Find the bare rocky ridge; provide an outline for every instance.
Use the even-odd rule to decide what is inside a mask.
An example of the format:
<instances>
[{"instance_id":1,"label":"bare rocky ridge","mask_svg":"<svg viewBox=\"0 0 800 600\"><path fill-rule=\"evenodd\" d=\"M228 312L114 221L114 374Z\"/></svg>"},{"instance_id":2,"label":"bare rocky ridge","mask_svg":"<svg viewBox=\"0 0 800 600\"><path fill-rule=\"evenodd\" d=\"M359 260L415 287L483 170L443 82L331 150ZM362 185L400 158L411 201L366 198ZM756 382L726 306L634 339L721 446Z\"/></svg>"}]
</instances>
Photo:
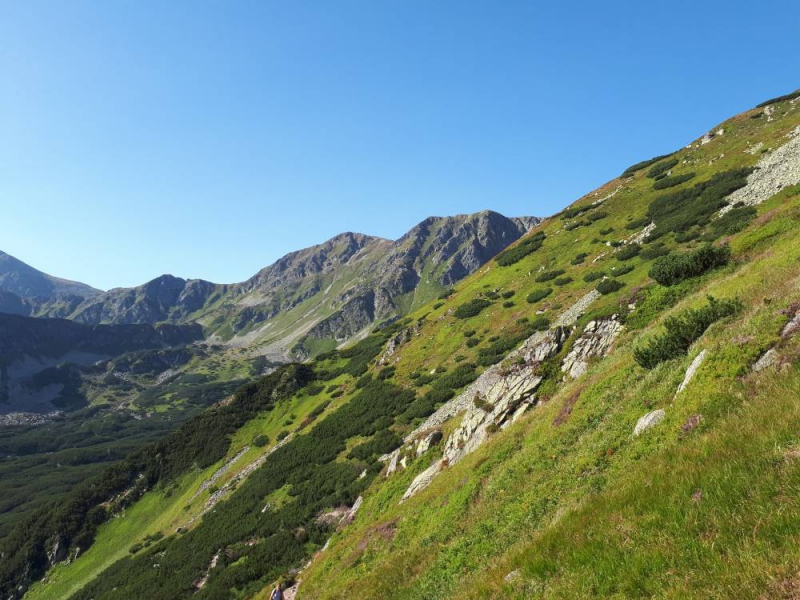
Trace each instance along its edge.
<instances>
[{"instance_id":1,"label":"bare rocky ridge","mask_svg":"<svg viewBox=\"0 0 800 600\"><path fill-rule=\"evenodd\" d=\"M117 288L105 293L53 297L32 301L19 298L13 291L0 297L0 311L36 316L57 316L88 324L201 323L212 340L236 347L247 347L274 360L305 359L313 354L316 340L329 340L339 344L355 339L381 321L392 320L435 298L437 294L473 272L541 221L534 217L508 218L490 210L474 214L427 218L395 242L348 231L323 243L285 256L242 283L225 285L164 275L136 288Z\"/></svg>"}]
</instances>

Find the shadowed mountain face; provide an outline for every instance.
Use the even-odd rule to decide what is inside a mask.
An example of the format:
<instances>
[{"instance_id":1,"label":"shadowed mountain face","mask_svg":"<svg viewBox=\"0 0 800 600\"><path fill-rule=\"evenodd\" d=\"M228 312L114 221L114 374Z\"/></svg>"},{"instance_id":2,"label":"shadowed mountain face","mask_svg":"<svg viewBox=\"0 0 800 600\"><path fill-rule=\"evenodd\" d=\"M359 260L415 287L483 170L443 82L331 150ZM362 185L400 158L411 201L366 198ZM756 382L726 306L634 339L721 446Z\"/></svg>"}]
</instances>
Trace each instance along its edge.
<instances>
[{"instance_id":1,"label":"shadowed mountain face","mask_svg":"<svg viewBox=\"0 0 800 600\"><path fill-rule=\"evenodd\" d=\"M17 314L67 318L85 324L151 324L159 322L202 324L210 338L238 347L251 347L277 361L306 357L332 348L367 331L377 322L394 319L438 296L442 291L473 272L539 222L535 217L508 218L495 212L485 211L476 214L427 218L395 242L357 233L343 233L321 244L286 255L243 283L224 285L163 275L139 287L114 289L104 293L51 297L39 299L0 297L0 310Z\"/></svg>"},{"instance_id":2,"label":"shadowed mountain face","mask_svg":"<svg viewBox=\"0 0 800 600\"><path fill-rule=\"evenodd\" d=\"M45 412L57 408L76 408L86 403L81 389L83 385L82 367L89 367L97 362L131 352L152 349L161 349L187 345L202 339L202 330L199 325L146 324L128 325L101 325L89 326L62 319L36 318L0 313L0 414L21 411Z\"/></svg>"},{"instance_id":3,"label":"shadowed mountain face","mask_svg":"<svg viewBox=\"0 0 800 600\"><path fill-rule=\"evenodd\" d=\"M51 276L35 269L12 256L0 250L0 290L12 293L21 298L41 298L52 299L58 296L78 296L86 298L95 296L103 292L85 284ZM3 306L1 298L0 306Z\"/></svg>"}]
</instances>

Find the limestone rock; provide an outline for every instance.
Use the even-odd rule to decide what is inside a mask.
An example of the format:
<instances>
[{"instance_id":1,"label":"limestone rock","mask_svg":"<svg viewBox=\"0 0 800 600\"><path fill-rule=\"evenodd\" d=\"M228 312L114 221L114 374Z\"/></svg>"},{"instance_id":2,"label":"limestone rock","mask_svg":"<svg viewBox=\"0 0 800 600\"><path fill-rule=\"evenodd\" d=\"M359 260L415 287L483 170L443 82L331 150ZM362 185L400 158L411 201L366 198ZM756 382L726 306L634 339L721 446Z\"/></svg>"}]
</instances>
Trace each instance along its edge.
<instances>
[{"instance_id":1,"label":"limestone rock","mask_svg":"<svg viewBox=\"0 0 800 600\"><path fill-rule=\"evenodd\" d=\"M777 352L775 348L771 348L760 357L753 366L753 372L759 372L775 364L777 357Z\"/></svg>"},{"instance_id":2,"label":"limestone rock","mask_svg":"<svg viewBox=\"0 0 800 600\"><path fill-rule=\"evenodd\" d=\"M695 358L687 369L683 380L676 391L676 396L682 392L688 385L694 377L697 371L705 359L707 352L704 348Z\"/></svg>"},{"instance_id":3,"label":"limestone rock","mask_svg":"<svg viewBox=\"0 0 800 600\"><path fill-rule=\"evenodd\" d=\"M658 409L643 416L638 420L632 435L637 436L646 430L660 423L665 418L665 411L662 409Z\"/></svg>"},{"instance_id":4,"label":"limestone rock","mask_svg":"<svg viewBox=\"0 0 800 600\"><path fill-rule=\"evenodd\" d=\"M585 373L588 367L588 362L591 357L598 356L605 356L623 327L615 314L611 318L591 321L587 324L582 334L575 342L572 349L562 363L561 370L574 379L579 377Z\"/></svg>"},{"instance_id":5,"label":"limestone rock","mask_svg":"<svg viewBox=\"0 0 800 600\"><path fill-rule=\"evenodd\" d=\"M416 455L419 456L423 454L442 440L443 436L441 430L435 430L419 440L416 451Z\"/></svg>"}]
</instances>

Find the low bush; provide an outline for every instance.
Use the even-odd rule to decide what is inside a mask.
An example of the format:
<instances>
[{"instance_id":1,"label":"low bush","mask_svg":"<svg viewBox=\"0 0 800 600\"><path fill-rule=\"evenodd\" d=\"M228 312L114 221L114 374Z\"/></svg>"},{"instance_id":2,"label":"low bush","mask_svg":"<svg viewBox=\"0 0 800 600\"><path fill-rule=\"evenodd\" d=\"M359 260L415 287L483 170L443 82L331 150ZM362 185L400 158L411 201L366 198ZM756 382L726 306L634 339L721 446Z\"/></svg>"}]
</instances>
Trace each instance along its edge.
<instances>
[{"instance_id":1,"label":"low bush","mask_svg":"<svg viewBox=\"0 0 800 600\"><path fill-rule=\"evenodd\" d=\"M607 212L599 211L588 215L587 220L590 222L594 222L605 218L608 217L609 213Z\"/></svg>"},{"instance_id":2,"label":"low bush","mask_svg":"<svg viewBox=\"0 0 800 600\"><path fill-rule=\"evenodd\" d=\"M673 154L667 154L658 156L652 158L635 164L627 168L621 175L621 177L626 177L631 176L636 173L636 172L654 164L672 155Z\"/></svg>"},{"instance_id":3,"label":"low bush","mask_svg":"<svg viewBox=\"0 0 800 600\"><path fill-rule=\"evenodd\" d=\"M527 297L526 300L529 303L535 303L547 297L552 293L553 289L548 287L549 288L543 288L532 291Z\"/></svg>"},{"instance_id":4,"label":"low bush","mask_svg":"<svg viewBox=\"0 0 800 600\"><path fill-rule=\"evenodd\" d=\"M584 275L583 280L588 283L596 280L600 279L605 276L605 272L601 270L596 271L592 271Z\"/></svg>"},{"instance_id":5,"label":"low bush","mask_svg":"<svg viewBox=\"0 0 800 600\"><path fill-rule=\"evenodd\" d=\"M568 284L572 282L574 278L567 276L563 277L557 278L554 280L554 284L558 286L563 286Z\"/></svg>"},{"instance_id":6,"label":"low bush","mask_svg":"<svg viewBox=\"0 0 800 600\"><path fill-rule=\"evenodd\" d=\"M461 305L455 310L453 314L455 318L464 319L470 318L477 315L486 308L492 304L490 301L482 298L476 298Z\"/></svg>"},{"instance_id":7,"label":"low bush","mask_svg":"<svg viewBox=\"0 0 800 600\"><path fill-rule=\"evenodd\" d=\"M623 264L625 265L616 266L611 268L610 273L611 276L616 277L624 275L633 271L635 267L630 264Z\"/></svg>"},{"instance_id":8,"label":"low bush","mask_svg":"<svg viewBox=\"0 0 800 600\"><path fill-rule=\"evenodd\" d=\"M684 232L695 226L704 227L715 213L725 205L727 196L747 184L747 177L752 171L751 167L717 173L708 180L694 185L693 187L662 195L653 200L648 208L648 216L656 225L659 236L670 232Z\"/></svg>"},{"instance_id":9,"label":"low bush","mask_svg":"<svg viewBox=\"0 0 800 600\"><path fill-rule=\"evenodd\" d=\"M613 232L615 228L611 227L607 227L609 228L601 229L599 232L600 235L607 235Z\"/></svg>"},{"instance_id":10,"label":"low bush","mask_svg":"<svg viewBox=\"0 0 800 600\"><path fill-rule=\"evenodd\" d=\"M516 305L515 304L514 302L509 300L502 303L503 308L510 308Z\"/></svg>"},{"instance_id":11,"label":"low bush","mask_svg":"<svg viewBox=\"0 0 800 600\"><path fill-rule=\"evenodd\" d=\"M675 316L669 317L664 321L665 332L652 338L646 346L642 346L634 350L634 358L639 365L647 369L652 369L662 362L685 355L691 345L700 338L709 326L719 320L737 313L742 307L741 302L736 299L719 301L709 295L707 305L699 309L689 309Z\"/></svg>"},{"instance_id":12,"label":"low bush","mask_svg":"<svg viewBox=\"0 0 800 600\"><path fill-rule=\"evenodd\" d=\"M692 179L696 176L695 172L671 176L660 179L654 182L653 187L654 190L660 190L665 189L679 185Z\"/></svg>"},{"instance_id":13,"label":"low bush","mask_svg":"<svg viewBox=\"0 0 800 600\"><path fill-rule=\"evenodd\" d=\"M628 244L616 253L615 252L615 256L618 261L626 261L638 256L642 248L637 244Z\"/></svg>"},{"instance_id":14,"label":"low bush","mask_svg":"<svg viewBox=\"0 0 800 600\"><path fill-rule=\"evenodd\" d=\"M558 270L545 271L536 276L535 281L538 282L546 282L554 279L564 274L566 272L562 269L556 269Z\"/></svg>"},{"instance_id":15,"label":"low bush","mask_svg":"<svg viewBox=\"0 0 800 600\"><path fill-rule=\"evenodd\" d=\"M269 442L269 437L263 434L261 434L256 436L253 440L252 444L257 447L262 447L266 446Z\"/></svg>"},{"instance_id":16,"label":"low bush","mask_svg":"<svg viewBox=\"0 0 800 600\"><path fill-rule=\"evenodd\" d=\"M655 165L648 171L647 176L648 178L655 179L662 177L671 169L677 165L679 161L677 158L671 158L673 159L666 160Z\"/></svg>"},{"instance_id":17,"label":"low bush","mask_svg":"<svg viewBox=\"0 0 800 600\"><path fill-rule=\"evenodd\" d=\"M757 108L761 108L784 101L793 100L800 97L800 90L784 95L770 99L761 103L757 105Z\"/></svg>"},{"instance_id":18,"label":"low bush","mask_svg":"<svg viewBox=\"0 0 800 600\"><path fill-rule=\"evenodd\" d=\"M572 231L582 226L588 225L590 223L587 221L573 221L575 222L565 224L564 228L565 228L566 231Z\"/></svg>"},{"instance_id":19,"label":"low bush","mask_svg":"<svg viewBox=\"0 0 800 600\"><path fill-rule=\"evenodd\" d=\"M501 294L502 298L507 299L512 298L515 294L515 290L510 290L506 291Z\"/></svg>"},{"instance_id":20,"label":"low bush","mask_svg":"<svg viewBox=\"0 0 800 600\"><path fill-rule=\"evenodd\" d=\"M710 270L727 264L731 253L729 247L725 246L716 248L709 245L705 245L695 250L686 253L664 256L656 260L648 274L653 279L660 284L666 286L674 285L686 279L698 276Z\"/></svg>"},{"instance_id":21,"label":"low bush","mask_svg":"<svg viewBox=\"0 0 800 600\"><path fill-rule=\"evenodd\" d=\"M630 221L625 225L626 229L633 231L634 230L640 229L648 225L651 221L649 217L644 217Z\"/></svg>"},{"instance_id":22,"label":"low bush","mask_svg":"<svg viewBox=\"0 0 800 600\"><path fill-rule=\"evenodd\" d=\"M663 243L658 243L656 244L652 244L642 249L640 253L641 258L645 260L652 260L664 256L668 255L670 253L670 249L666 247Z\"/></svg>"},{"instance_id":23,"label":"low bush","mask_svg":"<svg viewBox=\"0 0 800 600\"><path fill-rule=\"evenodd\" d=\"M704 238L711 241L721 236L734 234L745 229L756 216L757 211L754 207L748 206L739 206L732 209L722 216L711 221L709 226L709 230Z\"/></svg>"},{"instance_id":24,"label":"low bush","mask_svg":"<svg viewBox=\"0 0 800 600\"><path fill-rule=\"evenodd\" d=\"M571 264L574 265L578 265L583 263L588 256L588 253L579 253L571 260Z\"/></svg>"},{"instance_id":25,"label":"low bush","mask_svg":"<svg viewBox=\"0 0 800 600\"><path fill-rule=\"evenodd\" d=\"M603 295L609 294L614 292L622 288L625 284L615 279L607 279L602 281L596 286L596 290Z\"/></svg>"},{"instance_id":26,"label":"low bush","mask_svg":"<svg viewBox=\"0 0 800 600\"><path fill-rule=\"evenodd\" d=\"M467 348L472 348L480 344L480 339L478 338L470 337L472 338L468 338L465 344Z\"/></svg>"},{"instance_id":27,"label":"low bush","mask_svg":"<svg viewBox=\"0 0 800 600\"><path fill-rule=\"evenodd\" d=\"M543 232L539 231L528 237L524 238L516 245L501 252L495 259L498 265L503 266L508 266L517 262L537 250L542 246L546 236Z\"/></svg>"}]
</instances>

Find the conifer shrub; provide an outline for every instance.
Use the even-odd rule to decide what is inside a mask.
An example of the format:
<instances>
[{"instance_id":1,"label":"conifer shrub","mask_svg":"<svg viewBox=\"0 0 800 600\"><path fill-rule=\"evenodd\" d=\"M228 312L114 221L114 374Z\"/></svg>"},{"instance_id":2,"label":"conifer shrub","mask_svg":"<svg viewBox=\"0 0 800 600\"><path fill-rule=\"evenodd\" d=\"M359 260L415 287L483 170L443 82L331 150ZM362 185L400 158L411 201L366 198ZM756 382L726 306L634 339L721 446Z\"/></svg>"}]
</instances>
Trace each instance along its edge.
<instances>
[{"instance_id":1,"label":"conifer shrub","mask_svg":"<svg viewBox=\"0 0 800 600\"><path fill-rule=\"evenodd\" d=\"M642 248L637 244L628 244L616 253L615 256L618 261L626 261L638 256Z\"/></svg>"},{"instance_id":2,"label":"conifer shrub","mask_svg":"<svg viewBox=\"0 0 800 600\"><path fill-rule=\"evenodd\" d=\"M602 281L596 286L596 290L603 295L609 294L614 292L622 288L625 284L615 279L607 279Z\"/></svg>"},{"instance_id":3,"label":"conifer shrub","mask_svg":"<svg viewBox=\"0 0 800 600\"><path fill-rule=\"evenodd\" d=\"M640 253L640 257L645 260L652 260L664 256L668 255L670 253L670 249L665 246L663 242L649 245L642 249Z\"/></svg>"},{"instance_id":4,"label":"conifer shrub","mask_svg":"<svg viewBox=\"0 0 800 600\"><path fill-rule=\"evenodd\" d=\"M747 184L747 176L752 172L753 168L742 168L717 173L708 180L697 184L690 188L658 196L653 200L648 208L648 216L656 226L656 231L661 235L671 232L684 232L695 226L704 227L715 213L725 205L727 196Z\"/></svg>"},{"instance_id":5,"label":"conifer shrub","mask_svg":"<svg viewBox=\"0 0 800 600\"><path fill-rule=\"evenodd\" d=\"M493 303L483 298L476 298L459 306L453 313L454 317L461 319L467 319L478 315L478 314Z\"/></svg>"},{"instance_id":6,"label":"conifer shrub","mask_svg":"<svg viewBox=\"0 0 800 600\"><path fill-rule=\"evenodd\" d=\"M524 238L516 245L501 252L495 259L498 265L503 266L508 266L513 264L539 249L543 244L546 237L544 232L539 231L528 237Z\"/></svg>"},{"instance_id":7,"label":"conifer shrub","mask_svg":"<svg viewBox=\"0 0 800 600\"><path fill-rule=\"evenodd\" d=\"M729 246L723 246L716 248L710 245L705 245L697 249L686 253L668 255L657 259L649 271L648 275L661 285L668 286L674 285L686 279L699 276L708 271L724 265L729 261L731 252Z\"/></svg>"},{"instance_id":8,"label":"conifer shrub","mask_svg":"<svg viewBox=\"0 0 800 600\"><path fill-rule=\"evenodd\" d=\"M588 215L587 220L590 222L595 222L604 218L608 217L609 213L607 212L602 211L598 211Z\"/></svg>"},{"instance_id":9,"label":"conifer shrub","mask_svg":"<svg viewBox=\"0 0 800 600\"><path fill-rule=\"evenodd\" d=\"M631 264L625 264L617 266L611 268L610 273L611 276L616 277L624 275L633 271L635 267Z\"/></svg>"},{"instance_id":10,"label":"conifer shrub","mask_svg":"<svg viewBox=\"0 0 800 600\"><path fill-rule=\"evenodd\" d=\"M601 229L599 232L600 235L607 235L613 232L615 228L611 227L607 227L609 228Z\"/></svg>"},{"instance_id":11,"label":"conifer shrub","mask_svg":"<svg viewBox=\"0 0 800 600\"><path fill-rule=\"evenodd\" d=\"M640 229L648 225L651 221L649 217L644 217L630 221L625 225L626 229L633 231L634 230Z\"/></svg>"},{"instance_id":12,"label":"conifer shrub","mask_svg":"<svg viewBox=\"0 0 800 600\"><path fill-rule=\"evenodd\" d=\"M578 265L583 263L588 256L588 253L579 253L571 260L571 264L574 265Z\"/></svg>"},{"instance_id":13,"label":"conifer shrub","mask_svg":"<svg viewBox=\"0 0 800 600\"><path fill-rule=\"evenodd\" d=\"M596 280L601 279L606 275L605 271L598 270L596 271L592 271L584 275L583 280L588 283Z\"/></svg>"},{"instance_id":14,"label":"conifer shrub","mask_svg":"<svg viewBox=\"0 0 800 600\"><path fill-rule=\"evenodd\" d=\"M563 277L557 278L554 280L554 284L558 286L563 286L568 284L572 282L574 278L567 276Z\"/></svg>"},{"instance_id":15,"label":"conifer shrub","mask_svg":"<svg viewBox=\"0 0 800 600\"><path fill-rule=\"evenodd\" d=\"M675 316L668 317L664 322L665 331L655 336L645 345L634 350L634 358L639 365L647 369L652 369L663 362L685 355L691 345L700 338L709 326L719 320L737 313L741 310L742 304L738 299L726 300L717 300L709 295L707 305L699 309L688 309Z\"/></svg>"},{"instance_id":16,"label":"conifer shrub","mask_svg":"<svg viewBox=\"0 0 800 600\"><path fill-rule=\"evenodd\" d=\"M261 434L254 437L252 444L257 447L262 447L266 446L269 442L269 437L263 434Z\"/></svg>"},{"instance_id":17,"label":"conifer shrub","mask_svg":"<svg viewBox=\"0 0 800 600\"><path fill-rule=\"evenodd\" d=\"M693 179L696 175L696 173L692 172L691 173L681 174L668 177L665 177L654 182L653 187L654 190L660 190L665 189L679 185Z\"/></svg>"},{"instance_id":18,"label":"conifer shrub","mask_svg":"<svg viewBox=\"0 0 800 600\"><path fill-rule=\"evenodd\" d=\"M647 172L647 177L652 179L656 179L664 176L667 172L678 164L679 160L676 158L671 158L673 159L666 160L655 165Z\"/></svg>"},{"instance_id":19,"label":"conifer shrub","mask_svg":"<svg viewBox=\"0 0 800 600\"><path fill-rule=\"evenodd\" d=\"M545 271L536 276L535 281L538 282L546 282L554 279L564 274L566 272L562 269L556 269L558 270Z\"/></svg>"},{"instance_id":20,"label":"conifer shrub","mask_svg":"<svg viewBox=\"0 0 800 600\"><path fill-rule=\"evenodd\" d=\"M535 303L547 297L552 293L553 289L548 287L549 288L543 288L532 291L527 297L526 300L529 303Z\"/></svg>"},{"instance_id":21,"label":"conifer shrub","mask_svg":"<svg viewBox=\"0 0 800 600\"><path fill-rule=\"evenodd\" d=\"M652 158L635 164L627 168L621 175L621 177L626 177L634 175L638 171L639 171L660 161L672 155L673 154L667 154L658 156Z\"/></svg>"},{"instance_id":22,"label":"conifer shrub","mask_svg":"<svg viewBox=\"0 0 800 600\"><path fill-rule=\"evenodd\" d=\"M757 210L751 206L739 206L732 209L722 216L711 221L709 227L709 231L705 234L704 239L711 241L725 235L732 235L745 229L756 216Z\"/></svg>"}]
</instances>

